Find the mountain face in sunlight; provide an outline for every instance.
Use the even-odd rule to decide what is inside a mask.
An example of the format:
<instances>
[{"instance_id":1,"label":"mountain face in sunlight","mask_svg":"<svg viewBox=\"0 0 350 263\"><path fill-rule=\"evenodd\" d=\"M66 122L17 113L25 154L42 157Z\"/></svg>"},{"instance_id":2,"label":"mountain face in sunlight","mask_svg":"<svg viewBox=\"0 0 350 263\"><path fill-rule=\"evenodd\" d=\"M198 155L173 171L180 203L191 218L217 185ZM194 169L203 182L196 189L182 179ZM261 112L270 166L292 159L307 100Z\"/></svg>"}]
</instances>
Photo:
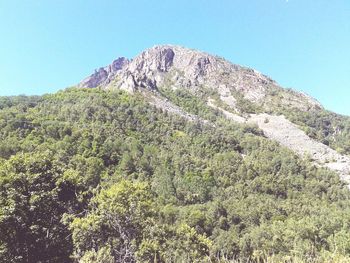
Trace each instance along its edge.
<instances>
[{"instance_id":1,"label":"mountain face in sunlight","mask_svg":"<svg viewBox=\"0 0 350 263\"><path fill-rule=\"evenodd\" d=\"M284 88L270 78L252 69L239 66L213 55L177 46L166 45L150 48L133 59L119 58L110 65L99 69L76 86L57 93L40 96L0 97L0 262L348 262L350 247L350 191L350 118L326 111L316 100L304 94Z\"/></svg>"}]
</instances>

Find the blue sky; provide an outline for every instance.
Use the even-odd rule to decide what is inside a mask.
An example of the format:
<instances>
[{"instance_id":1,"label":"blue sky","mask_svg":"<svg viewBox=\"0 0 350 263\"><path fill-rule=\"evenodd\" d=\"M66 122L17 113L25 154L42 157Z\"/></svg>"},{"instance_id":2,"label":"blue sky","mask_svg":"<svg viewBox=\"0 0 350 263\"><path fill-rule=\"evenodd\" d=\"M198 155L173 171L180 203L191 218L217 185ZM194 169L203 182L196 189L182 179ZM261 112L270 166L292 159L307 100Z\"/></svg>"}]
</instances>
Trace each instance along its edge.
<instances>
[{"instance_id":1,"label":"blue sky","mask_svg":"<svg viewBox=\"0 0 350 263\"><path fill-rule=\"evenodd\" d=\"M52 92L75 84L101 66L108 64L116 57L123 56L131 58L145 49L157 44L176 44L198 49L224 57L235 63L254 68L268 75L285 87L290 87L307 93L318 99L328 109L350 116L350 0L177 0L113 0L0 0L0 95L31 94L40 94Z\"/></svg>"}]
</instances>

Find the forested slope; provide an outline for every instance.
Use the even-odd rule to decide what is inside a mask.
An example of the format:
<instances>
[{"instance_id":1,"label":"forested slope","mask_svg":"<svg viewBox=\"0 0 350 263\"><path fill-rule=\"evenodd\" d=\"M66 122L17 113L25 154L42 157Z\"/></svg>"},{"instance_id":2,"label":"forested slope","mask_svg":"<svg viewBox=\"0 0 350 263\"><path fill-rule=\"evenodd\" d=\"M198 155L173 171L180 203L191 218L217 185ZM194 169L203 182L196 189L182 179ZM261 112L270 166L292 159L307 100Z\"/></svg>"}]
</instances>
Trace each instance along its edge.
<instances>
[{"instance_id":1,"label":"forested slope","mask_svg":"<svg viewBox=\"0 0 350 263\"><path fill-rule=\"evenodd\" d=\"M210 121L210 125L185 119L157 109L136 93L131 95L121 91L101 91L97 89L70 89L42 97L0 98L0 262L225 262L236 259L255 261L273 259L279 262L299 259L306 262L350 261L350 197L348 189L336 174L324 169L317 169L288 150L265 138L255 126L234 124L227 121L220 114L190 97L178 104Z\"/></svg>"}]
</instances>

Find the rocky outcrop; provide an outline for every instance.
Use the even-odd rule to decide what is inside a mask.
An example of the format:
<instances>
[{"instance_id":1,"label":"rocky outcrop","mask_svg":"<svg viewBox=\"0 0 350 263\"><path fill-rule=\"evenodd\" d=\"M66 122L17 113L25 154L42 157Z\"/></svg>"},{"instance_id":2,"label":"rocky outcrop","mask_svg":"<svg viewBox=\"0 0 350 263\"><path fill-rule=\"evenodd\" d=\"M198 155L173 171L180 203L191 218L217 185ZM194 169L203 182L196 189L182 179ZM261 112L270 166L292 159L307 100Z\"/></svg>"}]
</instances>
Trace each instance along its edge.
<instances>
[{"instance_id":1,"label":"rocky outcrop","mask_svg":"<svg viewBox=\"0 0 350 263\"><path fill-rule=\"evenodd\" d=\"M110 85L106 85L106 88L118 88L133 91L140 89L148 89L155 90L160 87L167 86L173 89L182 88L186 88L195 93L204 86L208 89L216 89L220 86L231 92L237 91L242 93L246 98L252 101L258 101L262 99L266 93L267 85L275 85L275 82L258 72L231 63L221 58L202 52L176 46L157 46L143 52L138 56L122 71L118 75L118 80ZM129 81L131 76L133 81Z\"/></svg>"},{"instance_id":2,"label":"rocky outcrop","mask_svg":"<svg viewBox=\"0 0 350 263\"><path fill-rule=\"evenodd\" d=\"M106 67L98 69L91 75L85 79L81 81L78 85L79 87L86 88L104 87L109 84L110 84L111 81L115 79L117 72L121 70L131 62L127 59L123 57L113 60L112 64Z\"/></svg>"},{"instance_id":3,"label":"rocky outcrop","mask_svg":"<svg viewBox=\"0 0 350 263\"><path fill-rule=\"evenodd\" d=\"M321 106L319 103L311 98L300 93L291 93L279 87L277 83L268 77L260 73L255 70L236 65L222 58L199 51L177 46L167 45L156 46L143 52L131 61L124 58L120 58L107 67L100 69L79 84L80 87L100 87L106 89L121 89L131 92L147 90L156 91L163 87L174 89L185 88L194 94L200 93L203 88L217 92L222 99L232 106L234 106L237 96L241 96L253 103L262 104L267 101L272 104L274 102L268 98L273 91L281 91L284 95L285 103L302 110L306 110Z\"/></svg>"}]
</instances>

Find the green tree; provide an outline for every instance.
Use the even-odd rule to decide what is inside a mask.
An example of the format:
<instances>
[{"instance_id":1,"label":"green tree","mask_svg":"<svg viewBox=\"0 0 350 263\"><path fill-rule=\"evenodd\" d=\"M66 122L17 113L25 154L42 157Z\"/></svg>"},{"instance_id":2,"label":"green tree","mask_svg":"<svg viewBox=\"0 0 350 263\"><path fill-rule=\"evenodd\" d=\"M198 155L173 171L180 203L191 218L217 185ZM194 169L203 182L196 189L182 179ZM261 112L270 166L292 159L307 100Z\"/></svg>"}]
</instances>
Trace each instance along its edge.
<instances>
[{"instance_id":1,"label":"green tree","mask_svg":"<svg viewBox=\"0 0 350 263\"><path fill-rule=\"evenodd\" d=\"M110 255L118 262L131 262L135 261L135 254L142 240L144 230L151 221L154 211L152 205L152 196L146 183L138 182L133 182L124 180L101 192L91 200L91 211L84 217L74 219L70 226L73 234L74 250L75 258L79 259L85 257L86 252L90 254L94 251L98 251L107 245L110 247Z\"/></svg>"},{"instance_id":2,"label":"green tree","mask_svg":"<svg viewBox=\"0 0 350 263\"><path fill-rule=\"evenodd\" d=\"M49 154L18 154L6 162L1 165L0 170L0 251L0 262L44 262L48 261L53 262L70 262L69 256L72 250L70 236L68 229L61 222L61 218L65 210L64 202L59 197L59 189L56 184L57 179L61 173L60 169L53 163Z\"/></svg>"}]
</instances>

